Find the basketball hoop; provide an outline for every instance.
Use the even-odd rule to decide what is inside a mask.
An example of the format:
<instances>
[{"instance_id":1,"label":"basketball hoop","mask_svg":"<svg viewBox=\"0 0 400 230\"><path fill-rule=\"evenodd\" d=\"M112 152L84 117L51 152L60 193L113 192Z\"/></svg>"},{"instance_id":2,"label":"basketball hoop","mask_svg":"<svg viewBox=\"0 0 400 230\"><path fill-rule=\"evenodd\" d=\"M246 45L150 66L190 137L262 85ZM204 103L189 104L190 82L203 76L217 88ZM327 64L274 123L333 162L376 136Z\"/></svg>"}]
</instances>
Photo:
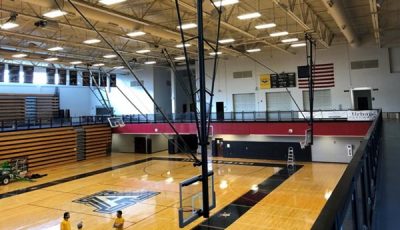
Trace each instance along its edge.
<instances>
[{"instance_id":1,"label":"basketball hoop","mask_svg":"<svg viewBox=\"0 0 400 230\"><path fill-rule=\"evenodd\" d=\"M111 128L115 128L124 127L125 125L125 124L122 119L123 118L117 117L109 117L111 118L107 118Z\"/></svg>"},{"instance_id":2,"label":"basketball hoop","mask_svg":"<svg viewBox=\"0 0 400 230\"><path fill-rule=\"evenodd\" d=\"M305 141L301 141L300 143L299 141L301 149L305 149L307 143Z\"/></svg>"},{"instance_id":3,"label":"basketball hoop","mask_svg":"<svg viewBox=\"0 0 400 230\"><path fill-rule=\"evenodd\" d=\"M183 212L187 212L194 213L198 211L198 210L195 209L191 206L183 206L182 209Z\"/></svg>"}]
</instances>

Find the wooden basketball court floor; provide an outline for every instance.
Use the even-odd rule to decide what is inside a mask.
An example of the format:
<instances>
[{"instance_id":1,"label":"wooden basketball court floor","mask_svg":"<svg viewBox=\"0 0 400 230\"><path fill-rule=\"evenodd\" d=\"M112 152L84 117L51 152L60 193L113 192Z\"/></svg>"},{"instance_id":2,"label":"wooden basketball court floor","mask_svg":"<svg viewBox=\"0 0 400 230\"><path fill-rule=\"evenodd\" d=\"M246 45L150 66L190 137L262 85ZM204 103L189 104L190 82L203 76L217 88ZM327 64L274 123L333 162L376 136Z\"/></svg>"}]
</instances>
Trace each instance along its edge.
<instances>
[{"instance_id":1,"label":"wooden basketball court floor","mask_svg":"<svg viewBox=\"0 0 400 230\"><path fill-rule=\"evenodd\" d=\"M179 182L199 174L200 169L192 167L192 162L187 161L187 155L169 155L165 152L150 155L115 153L108 157L78 162L36 172L49 174L33 182L15 182L5 186L0 186L0 229L5 230L28 229L33 230L58 229L64 211L71 212L71 222L74 228L79 221L83 221L84 229L112 229L115 212L109 213L99 212L93 204L79 202L91 195L103 192L115 192L119 194L124 194L134 192L155 192L148 197L122 209L125 220L125 229L178 229ZM345 169L346 164L317 163L298 163L303 166L286 179L263 198L253 204L247 211L238 217L231 217L229 213L223 213L222 218L236 218L233 223L229 225L226 229L310 229ZM215 174L216 208L211 211L211 215L215 215L222 209L248 192L257 190L257 185L277 174L281 168L276 165L286 167L286 162L278 162L259 160L217 158L213 160L222 160L212 163ZM189 225L184 229L192 229L202 223L204 219L200 218ZM273 163L267 166L261 166L253 163ZM184 195L190 197L190 193Z\"/></svg>"}]
</instances>

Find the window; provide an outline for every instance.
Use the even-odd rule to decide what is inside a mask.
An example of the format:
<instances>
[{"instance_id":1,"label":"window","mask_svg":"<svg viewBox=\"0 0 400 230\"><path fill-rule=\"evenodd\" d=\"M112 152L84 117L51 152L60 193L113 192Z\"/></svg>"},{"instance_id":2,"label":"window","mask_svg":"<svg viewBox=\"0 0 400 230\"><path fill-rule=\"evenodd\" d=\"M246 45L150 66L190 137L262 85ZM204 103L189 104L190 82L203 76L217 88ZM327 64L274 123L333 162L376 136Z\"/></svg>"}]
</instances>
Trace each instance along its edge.
<instances>
[{"instance_id":1,"label":"window","mask_svg":"<svg viewBox=\"0 0 400 230\"><path fill-rule=\"evenodd\" d=\"M85 86L90 86L90 72L83 72L82 75L82 85Z\"/></svg>"},{"instance_id":2,"label":"window","mask_svg":"<svg viewBox=\"0 0 400 230\"><path fill-rule=\"evenodd\" d=\"M91 72L92 76L91 77L92 82L92 86L100 86L99 77L99 73L97 72Z\"/></svg>"},{"instance_id":3,"label":"window","mask_svg":"<svg viewBox=\"0 0 400 230\"><path fill-rule=\"evenodd\" d=\"M19 77L20 67L19 65L9 64L8 63L9 75L9 82L14 83L19 83Z\"/></svg>"},{"instance_id":4,"label":"window","mask_svg":"<svg viewBox=\"0 0 400 230\"><path fill-rule=\"evenodd\" d=\"M266 105L267 111L291 111L292 109L292 101L290 96L288 92L269 92L267 93L266 94Z\"/></svg>"},{"instance_id":5,"label":"window","mask_svg":"<svg viewBox=\"0 0 400 230\"><path fill-rule=\"evenodd\" d=\"M69 81L69 85L77 85L77 71L69 71L69 77L70 77Z\"/></svg>"},{"instance_id":6,"label":"window","mask_svg":"<svg viewBox=\"0 0 400 230\"><path fill-rule=\"evenodd\" d=\"M0 82L4 82L4 78L5 68L5 64L1 63L0 64Z\"/></svg>"},{"instance_id":7,"label":"window","mask_svg":"<svg viewBox=\"0 0 400 230\"><path fill-rule=\"evenodd\" d=\"M326 89L324 90L315 90L314 93L314 110L328 110L332 109L331 97L331 93L330 89ZM309 97L309 92L307 91L303 91L303 105L304 110L308 111L310 110Z\"/></svg>"},{"instance_id":8,"label":"window","mask_svg":"<svg viewBox=\"0 0 400 230\"><path fill-rule=\"evenodd\" d=\"M47 84L55 84L55 72L56 70L52 68L48 68L46 69L47 77Z\"/></svg>"},{"instance_id":9,"label":"window","mask_svg":"<svg viewBox=\"0 0 400 230\"><path fill-rule=\"evenodd\" d=\"M67 71L64 69L58 69L58 73L59 77L58 85L66 85L66 79Z\"/></svg>"},{"instance_id":10,"label":"window","mask_svg":"<svg viewBox=\"0 0 400 230\"><path fill-rule=\"evenodd\" d=\"M34 67L32 66L23 66L24 78L24 83L33 83L33 79Z\"/></svg>"},{"instance_id":11,"label":"window","mask_svg":"<svg viewBox=\"0 0 400 230\"><path fill-rule=\"evenodd\" d=\"M116 87L117 86L116 81L117 79L116 74L110 74L110 87Z\"/></svg>"},{"instance_id":12,"label":"window","mask_svg":"<svg viewBox=\"0 0 400 230\"><path fill-rule=\"evenodd\" d=\"M100 76L100 86L102 87L106 87L107 85L107 74L105 73L101 73Z\"/></svg>"}]
</instances>

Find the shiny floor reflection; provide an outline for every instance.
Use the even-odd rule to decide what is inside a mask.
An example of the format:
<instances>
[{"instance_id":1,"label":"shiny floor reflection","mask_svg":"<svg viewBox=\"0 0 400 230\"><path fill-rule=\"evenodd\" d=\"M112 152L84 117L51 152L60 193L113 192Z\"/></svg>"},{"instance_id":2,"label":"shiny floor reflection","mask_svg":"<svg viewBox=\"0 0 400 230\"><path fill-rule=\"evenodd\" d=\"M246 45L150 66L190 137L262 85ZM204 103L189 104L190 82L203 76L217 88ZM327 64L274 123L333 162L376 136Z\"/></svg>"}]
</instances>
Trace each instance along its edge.
<instances>
[{"instance_id":1,"label":"shiny floor reflection","mask_svg":"<svg viewBox=\"0 0 400 230\"><path fill-rule=\"evenodd\" d=\"M123 208L125 223L125 229L178 229L179 182L200 173L200 169L193 167L191 162L166 160L151 160L121 167L116 167L111 170L82 177L5 198L0 199L0 229L59 229L59 224L63 211L71 211L71 224L83 221L85 229L112 229L114 213L112 208L76 202L78 200L105 191L112 191L127 196L122 200L134 203ZM252 207L235 221L227 228L238 229L309 229L316 218L343 172L346 166L342 164L319 164L309 163L280 184L263 198L253 202ZM263 191L257 187L261 184L267 188L274 185L274 181L265 181L281 169L277 163L268 166L241 164L213 164L215 175L215 186L217 201L217 206L210 214L215 214L232 203L241 202L240 198L250 191ZM34 183L19 182L0 187L0 194L9 193L16 190L34 186L39 186L54 181L136 161L145 159L147 155L117 154L105 159L100 159L63 166L47 171L50 176ZM205 221L200 218L185 228L190 229ZM227 160L249 162L269 162L257 160L223 159L219 160ZM167 157L165 153L151 155L151 157ZM157 192L157 195L147 196L144 192ZM252 201L251 193L245 201ZM95 197L97 201L103 201L101 196ZM139 192L145 199L137 196Z\"/></svg>"}]
</instances>

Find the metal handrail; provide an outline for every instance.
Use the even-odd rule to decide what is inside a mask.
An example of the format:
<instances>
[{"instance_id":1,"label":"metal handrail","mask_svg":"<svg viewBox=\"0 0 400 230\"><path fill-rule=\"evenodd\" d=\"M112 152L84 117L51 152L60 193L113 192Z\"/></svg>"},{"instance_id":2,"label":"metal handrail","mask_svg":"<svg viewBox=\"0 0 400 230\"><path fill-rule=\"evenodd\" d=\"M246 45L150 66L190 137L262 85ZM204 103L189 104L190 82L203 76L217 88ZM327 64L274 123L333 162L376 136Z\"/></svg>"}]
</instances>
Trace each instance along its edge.
<instances>
[{"instance_id":1,"label":"metal handrail","mask_svg":"<svg viewBox=\"0 0 400 230\"><path fill-rule=\"evenodd\" d=\"M24 130L45 128L64 127L97 124L107 124L109 116L81 116L79 117L60 118L56 117L47 117L31 119L16 119L0 120L0 132L9 131ZM211 122L215 123L218 122L303 122L305 120L298 111L263 111L259 112L235 112L213 113L210 114ZM130 115L121 115L116 117L121 117L124 122L128 124L143 123L165 123L166 121L163 117L158 114L145 114L145 116L138 114L134 114ZM167 118L173 123L191 123L195 122L195 117L193 112L187 112L189 113L167 114ZM340 117L332 117L330 118L315 118L315 120L326 120L331 121L342 120L346 120L346 118ZM319 110L314 113L331 112L336 110ZM335 112L342 111L343 113L343 110L337 110Z\"/></svg>"},{"instance_id":2,"label":"metal handrail","mask_svg":"<svg viewBox=\"0 0 400 230\"><path fill-rule=\"evenodd\" d=\"M373 206L375 199L374 195L376 188L376 168L379 162L378 158L380 151L380 147L382 123L382 112L380 111L378 116L370 127L366 135L357 150L327 202L312 227L313 230L337 229L341 229L346 216L347 209L357 207L353 202L366 202L360 207L367 207L367 209L355 210L357 212L361 211L365 221L363 223L359 223L357 215L352 217L356 225L357 225L355 229L364 229L364 226L371 226L371 218L367 218L373 214L366 212L373 212ZM357 192L357 180L360 179L364 180L365 174L367 178L367 185L364 186L362 194ZM369 197L361 197L365 199L356 199L360 196L365 196L366 193ZM360 178L363 174L364 178Z\"/></svg>"}]
</instances>

